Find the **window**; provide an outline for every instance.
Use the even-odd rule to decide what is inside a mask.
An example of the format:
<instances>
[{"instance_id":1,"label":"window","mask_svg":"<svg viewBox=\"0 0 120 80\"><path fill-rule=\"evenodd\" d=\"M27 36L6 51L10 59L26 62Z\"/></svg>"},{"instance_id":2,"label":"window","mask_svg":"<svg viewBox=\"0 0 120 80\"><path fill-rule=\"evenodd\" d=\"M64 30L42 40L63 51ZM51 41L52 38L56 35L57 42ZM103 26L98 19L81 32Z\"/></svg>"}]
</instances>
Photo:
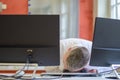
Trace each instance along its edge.
<instances>
[{"instance_id":1,"label":"window","mask_svg":"<svg viewBox=\"0 0 120 80\"><path fill-rule=\"evenodd\" d=\"M78 1L80 0L29 0L29 13L30 15L39 14L49 14L47 15L52 14L59 14L60 16L60 39L62 39L72 37L78 37L78 3L79 5Z\"/></svg>"},{"instance_id":2,"label":"window","mask_svg":"<svg viewBox=\"0 0 120 80\"><path fill-rule=\"evenodd\" d=\"M120 0L111 0L111 17L116 19L120 19Z\"/></svg>"}]
</instances>

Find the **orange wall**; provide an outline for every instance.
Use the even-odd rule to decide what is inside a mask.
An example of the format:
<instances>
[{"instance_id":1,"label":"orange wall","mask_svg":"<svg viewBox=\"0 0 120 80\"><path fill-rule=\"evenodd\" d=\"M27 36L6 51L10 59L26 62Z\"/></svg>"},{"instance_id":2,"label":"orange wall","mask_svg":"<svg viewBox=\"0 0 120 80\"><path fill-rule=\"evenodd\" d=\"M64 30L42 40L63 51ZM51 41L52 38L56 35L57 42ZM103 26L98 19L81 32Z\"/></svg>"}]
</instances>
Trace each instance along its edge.
<instances>
[{"instance_id":1,"label":"orange wall","mask_svg":"<svg viewBox=\"0 0 120 80\"><path fill-rule=\"evenodd\" d=\"M7 9L3 10L2 9L2 13L1 11L0 14L28 14L28 0L0 0L1 3L2 1L2 3L7 5Z\"/></svg>"},{"instance_id":2,"label":"orange wall","mask_svg":"<svg viewBox=\"0 0 120 80\"><path fill-rule=\"evenodd\" d=\"M80 0L80 11L79 9L80 13L79 11L80 17L79 15L80 25L79 23L80 27L79 33L80 31L79 35L81 39L82 38L89 40L92 40L93 36L93 0Z\"/></svg>"}]
</instances>

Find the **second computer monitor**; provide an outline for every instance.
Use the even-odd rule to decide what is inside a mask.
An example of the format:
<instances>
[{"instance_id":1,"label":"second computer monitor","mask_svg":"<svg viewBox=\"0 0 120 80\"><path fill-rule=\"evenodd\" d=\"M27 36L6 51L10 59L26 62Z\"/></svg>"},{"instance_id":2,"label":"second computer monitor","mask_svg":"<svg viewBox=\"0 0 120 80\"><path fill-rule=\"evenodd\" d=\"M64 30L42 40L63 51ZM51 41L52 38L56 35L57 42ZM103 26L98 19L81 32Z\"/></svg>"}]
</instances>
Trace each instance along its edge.
<instances>
[{"instance_id":1,"label":"second computer monitor","mask_svg":"<svg viewBox=\"0 0 120 80\"><path fill-rule=\"evenodd\" d=\"M103 18L97 17L95 22L95 26L94 33L93 42L91 56L90 65L95 66L111 66L113 64L120 64L120 20L113 19L107 18Z\"/></svg>"}]
</instances>

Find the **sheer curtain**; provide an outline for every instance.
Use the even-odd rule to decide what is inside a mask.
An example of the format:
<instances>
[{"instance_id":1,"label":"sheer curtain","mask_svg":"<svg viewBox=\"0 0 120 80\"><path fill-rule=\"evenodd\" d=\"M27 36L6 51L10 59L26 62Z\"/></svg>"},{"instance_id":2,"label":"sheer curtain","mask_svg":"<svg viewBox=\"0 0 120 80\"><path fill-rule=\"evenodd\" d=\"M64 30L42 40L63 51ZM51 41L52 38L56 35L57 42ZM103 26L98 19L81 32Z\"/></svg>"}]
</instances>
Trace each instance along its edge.
<instances>
[{"instance_id":1,"label":"sheer curtain","mask_svg":"<svg viewBox=\"0 0 120 80\"><path fill-rule=\"evenodd\" d=\"M45 14L49 15L54 14L59 14L60 16L60 39L68 38L73 37L78 37L78 9L79 11L78 6L79 2L78 1L80 0L29 0L29 9L28 7L29 13L30 15L41 14Z\"/></svg>"},{"instance_id":2,"label":"sheer curtain","mask_svg":"<svg viewBox=\"0 0 120 80\"><path fill-rule=\"evenodd\" d=\"M110 5L110 1L112 0L94 0L94 10L95 8L94 13L95 17L98 16L96 17L101 17L110 18L111 16L110 17L111 13L110 10L111 12Z\"/></svg>"},{"instance_id":3,"label":"sheer curtain","mask_svg":"<svg viewBox=\"0 0 120 80\"><path fill-rule=\"evenodd\" d=\"M120 19L120 0L111 0L111 9L110 7L111 11L111 18L118 19Z\"/></svg>"}]
</instances>

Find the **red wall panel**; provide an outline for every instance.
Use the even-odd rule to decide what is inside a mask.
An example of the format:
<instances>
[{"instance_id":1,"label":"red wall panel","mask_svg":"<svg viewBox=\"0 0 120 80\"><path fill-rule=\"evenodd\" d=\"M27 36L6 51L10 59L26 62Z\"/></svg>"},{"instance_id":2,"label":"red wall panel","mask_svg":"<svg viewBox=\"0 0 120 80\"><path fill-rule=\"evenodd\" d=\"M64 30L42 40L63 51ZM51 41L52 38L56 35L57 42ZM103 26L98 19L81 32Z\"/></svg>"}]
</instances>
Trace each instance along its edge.
<instances>
[{"instance_id":1,"label":"red wall panel","mask_svg":"<svg viewBox=\"0 0 120 80\"><path fill-rule=\"evenodd\" d=\"M80 28L79 33L80 31L79 35L81 39L82 38L89 40L92 40L93 36L93 0L80 0L80 6L79 10L80 8L79 12L80 10L79 14L80 14L79 18L80 24L79 23L80 27L79 30Z\"/></svg>"},{"instance_id":2,"label":"red wall panel","mask_svg":"<svg viewBox=\"0 0 120 80\"><path fill-rule=\"evenodd\" d=\"M2 3L7 5L7 9L2 10L2 12L0 12L0 14L28 14L28 0L0 0L1 3L2 1Z\"/></svg>"}]
</instances>

